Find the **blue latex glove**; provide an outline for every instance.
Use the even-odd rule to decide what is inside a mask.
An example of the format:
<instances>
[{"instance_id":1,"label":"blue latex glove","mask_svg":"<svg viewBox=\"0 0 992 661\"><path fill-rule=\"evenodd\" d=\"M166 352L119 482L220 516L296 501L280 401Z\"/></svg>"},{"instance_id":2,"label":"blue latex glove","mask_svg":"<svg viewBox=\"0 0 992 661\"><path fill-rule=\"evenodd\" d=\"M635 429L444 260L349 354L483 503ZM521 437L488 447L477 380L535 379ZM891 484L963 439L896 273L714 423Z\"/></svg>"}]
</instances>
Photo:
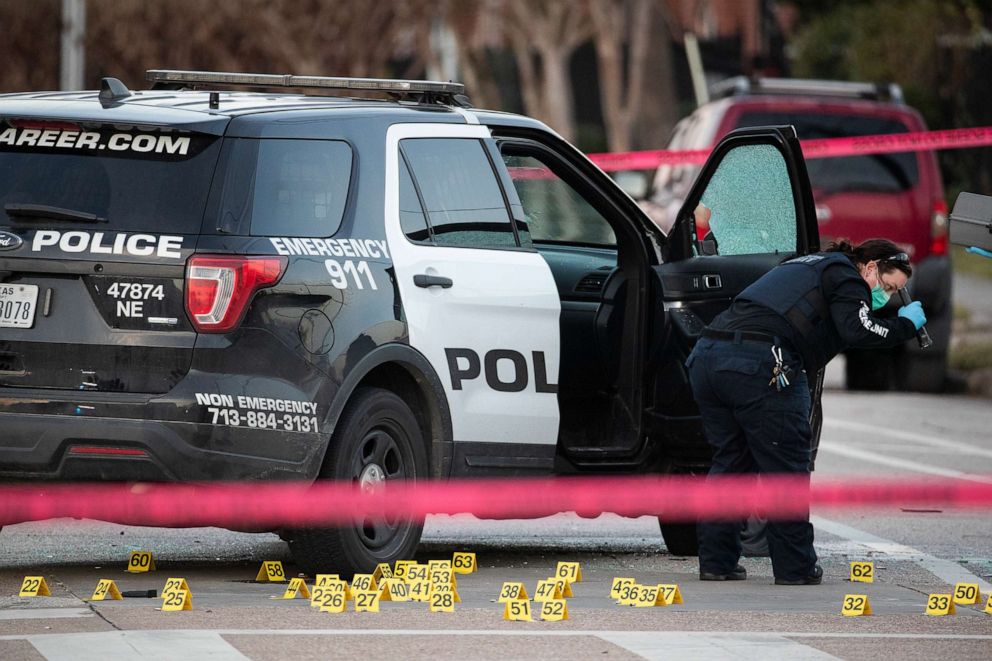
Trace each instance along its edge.
<instances>
[{"instance_id":1,"label":"blue latex glove","mask_svg":"<svg viewBox=\"0 0 992 661\"><path fill-rule=\"evenodd\" d=\"M910 320L918 330L926 324L926 317L921 304L918 300L902 307L898 311L898 316L906 318Z\"/></svg>"},{"instance_id":2,"label":"blue latex glove","mask_svg":"<svg viewBox=\"0 0 992 661\"><path fill-rule=\"evenodd\" d=\"M966 248L966 252L983 256L987 258L992 258L992 252L974 246Z\"/></svg>"}]
</instances>

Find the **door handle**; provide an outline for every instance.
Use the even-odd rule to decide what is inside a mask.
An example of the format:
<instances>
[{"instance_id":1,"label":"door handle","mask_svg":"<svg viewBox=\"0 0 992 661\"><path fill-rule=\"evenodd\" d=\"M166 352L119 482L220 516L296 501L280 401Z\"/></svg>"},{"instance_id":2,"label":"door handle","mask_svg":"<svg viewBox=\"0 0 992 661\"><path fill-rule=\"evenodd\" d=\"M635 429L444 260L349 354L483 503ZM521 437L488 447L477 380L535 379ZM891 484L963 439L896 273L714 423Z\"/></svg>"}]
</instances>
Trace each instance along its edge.
<instances>
[{"instance_id":1,"label":"door handle","mask_svg":"<svg viewBox=\"0 0 992 661\"><path fill-rule=\"evenodd\" d=\"M413 279L415 286L423 288L435 287L440 287L445 289L453 287L453 283L452 279L446 277L423 274L416 274Z\"/></svg>"}]
</instances>

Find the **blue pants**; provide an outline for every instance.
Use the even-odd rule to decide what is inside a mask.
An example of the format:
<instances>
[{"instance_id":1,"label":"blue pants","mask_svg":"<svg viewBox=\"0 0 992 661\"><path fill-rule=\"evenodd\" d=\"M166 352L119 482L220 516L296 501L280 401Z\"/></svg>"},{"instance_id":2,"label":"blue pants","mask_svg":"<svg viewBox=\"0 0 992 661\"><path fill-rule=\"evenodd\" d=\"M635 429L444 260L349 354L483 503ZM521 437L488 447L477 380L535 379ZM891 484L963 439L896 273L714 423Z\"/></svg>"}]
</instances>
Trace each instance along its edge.
<instances>
[{"instance_id":1,"label":"blue pants","mask_svg":"<svg viewBox=\"0 0 992 661\"><path fill-rule=\"evenodd\" d=\"M701 338L686 362L695 399L700 409L705 434L714 452L710 475L753 473L765 474L780 473L809 475L811 456L810 399L807 379L796 356L783 351L784 362L791 367L790 384L779 391L769 384L775 362L770 344L745 341L729 341ZM813 529L806 516L806 520L768 523L769 547L775 578L798 581L811 573L817 560L813 545ZM722 574L729 573L738 563L741 553L740 537L742 522L736 521L701 522L698 527L700 571Z\"/></svg>"}]
</instances>

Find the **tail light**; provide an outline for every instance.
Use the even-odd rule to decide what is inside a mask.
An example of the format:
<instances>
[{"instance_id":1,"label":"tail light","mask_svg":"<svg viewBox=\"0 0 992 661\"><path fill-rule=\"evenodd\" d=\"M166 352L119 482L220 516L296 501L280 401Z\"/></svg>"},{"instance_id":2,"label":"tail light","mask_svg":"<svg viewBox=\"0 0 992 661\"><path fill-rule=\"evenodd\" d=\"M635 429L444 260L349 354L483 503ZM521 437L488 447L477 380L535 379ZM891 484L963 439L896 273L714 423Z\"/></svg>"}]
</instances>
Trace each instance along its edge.
<instances>
[{"instance_id":1,"label":"tail light","mask_svg":"<svg viewBox=\"0 0 992 661\"><path fill-rule=\"evenodd\" d=\"M929 254L936 256L942 256L947 254L948 250L948 206L944 200L939 199L934 202L931 221L931 240Z\"/></svg>"},{"instance_id":2,"label":"tail light","mask_svg":"<svg viewBox=\"0 0 992 661\"><path fill-rule=\"evenodd\" d=\"M285 257L235 256L192 256L188 262L185 288L187 313L196 331L208 333L224 333L236 328L243 318L249 304L258 290L275 285L281 277L288 261Z\"/></svg>"}]
</instances>

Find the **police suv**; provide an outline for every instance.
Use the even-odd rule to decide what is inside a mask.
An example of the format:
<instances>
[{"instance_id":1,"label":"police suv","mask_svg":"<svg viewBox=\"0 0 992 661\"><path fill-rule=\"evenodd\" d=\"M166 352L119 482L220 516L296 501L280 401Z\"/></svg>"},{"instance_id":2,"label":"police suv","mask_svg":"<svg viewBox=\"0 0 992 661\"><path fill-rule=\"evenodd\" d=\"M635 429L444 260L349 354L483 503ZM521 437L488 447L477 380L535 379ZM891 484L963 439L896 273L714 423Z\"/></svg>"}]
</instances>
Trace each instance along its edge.
<instances>
[{"instance_id":1,"label":"police suv","mask_svg":"<svg viewBox=\"0 0 992 661\"><path fill-rule=\"evenodd\" d=\"M150 91L133 91L111 77L97 91L0 94L0 479L14 480L204 481L349 479L371 488L385 480L590 473L705 472L710 456L682 364L700 331L742 289L785 258L818 250L817 225L806 170L794 131L783 127L739 130L717 145L672 232L665 236L606 175L545 125L523 116L471 109L459 83L152 70ZM280 531L303 569L369 570L375 563L412 555L422 530L417 523L359 519L343 528ZM723 219L719 255L708 254L696 232L692 210L701 202ZM675 554L695 551L694 526L664 522L665 541ZM299 89L331 90L386 99L299 94ZM293 88L285 94L229 91L240 86L258 89Z\"/></svg>"}]
</instances>

